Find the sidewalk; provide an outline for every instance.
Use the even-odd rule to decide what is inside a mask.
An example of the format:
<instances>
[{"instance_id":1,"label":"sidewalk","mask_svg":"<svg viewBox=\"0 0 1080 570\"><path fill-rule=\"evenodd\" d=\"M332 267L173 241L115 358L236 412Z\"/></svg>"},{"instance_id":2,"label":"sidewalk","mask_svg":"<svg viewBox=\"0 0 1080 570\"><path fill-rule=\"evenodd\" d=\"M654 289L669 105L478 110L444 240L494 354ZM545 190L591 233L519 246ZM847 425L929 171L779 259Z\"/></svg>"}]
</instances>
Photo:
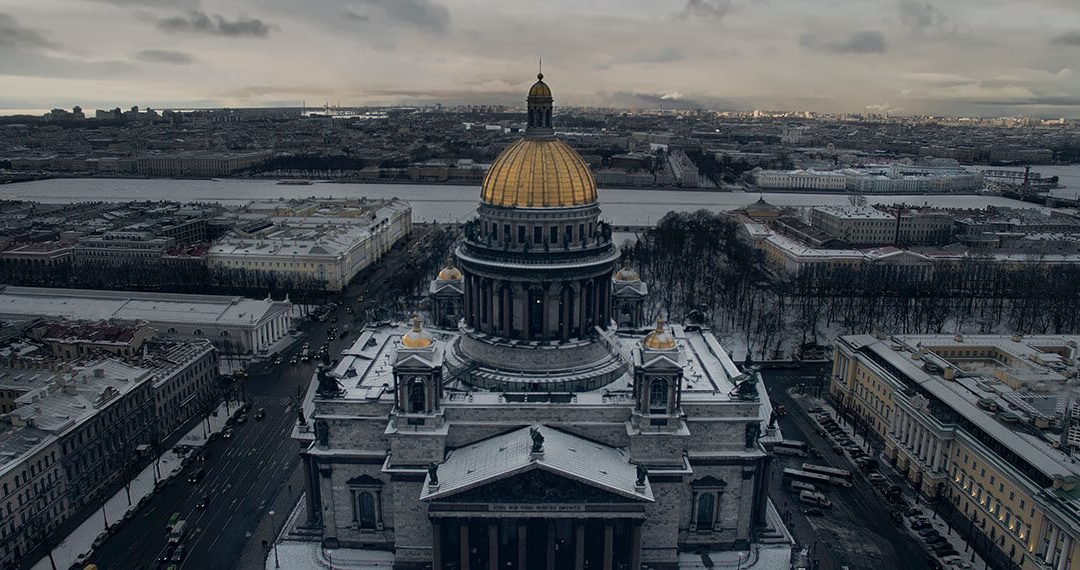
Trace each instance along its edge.
<instances>
[{"instance_id":1,"label":"sidewalk","mask_svg":"<svg viewBox=\"0 0 1080 570\"><path fill-rule=\"evenodd\" d=\"M58 568L67 568L81 561L82 557L90 553L96 541L107 536L106 519L110 527L126 521L136 513L143 499L147 498L182 470L185 457L175 452L175 447L166 451L154 462L141 471L130 483L130 503L128 499L128 489L122 488L110 498L88 518L53 548L52 554ZM179 445L202 447L208 440L207 423L205 419L181 438ZM224 428L227 417L224 402L215 411L217 415L210 415L210 433L217 433ZM31 570L51 570L52 566L47 554L33 566ZM228 409L234 410L243 403L231 402Z\"/></svg>"}]
</instances>

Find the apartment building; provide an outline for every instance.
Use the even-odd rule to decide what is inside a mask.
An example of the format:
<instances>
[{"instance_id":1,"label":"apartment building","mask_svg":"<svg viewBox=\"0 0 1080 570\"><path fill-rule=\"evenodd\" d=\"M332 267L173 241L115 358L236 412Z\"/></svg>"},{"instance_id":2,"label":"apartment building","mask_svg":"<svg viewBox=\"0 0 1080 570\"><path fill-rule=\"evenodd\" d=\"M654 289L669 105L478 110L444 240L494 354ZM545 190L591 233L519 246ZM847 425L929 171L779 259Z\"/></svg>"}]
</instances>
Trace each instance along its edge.
<instances>
[{"instance_id":1,"label":"apartment building","mask_svg":"<svg viewBox=\"0 0 1080 570\"><path fill-rule=\"evenodd\" d=\"M1080 565L1080 467L1062 448L1064 392L1068 379L1077 373L1077 336L925 335L853 335L837 338L830 394L844 408L849 409L868 425L884 445L885 454L924 496L940 498L939 508L969 521L972 544L996 566L1024 570L1078 570Z\"/></svg>"}]
</instances>

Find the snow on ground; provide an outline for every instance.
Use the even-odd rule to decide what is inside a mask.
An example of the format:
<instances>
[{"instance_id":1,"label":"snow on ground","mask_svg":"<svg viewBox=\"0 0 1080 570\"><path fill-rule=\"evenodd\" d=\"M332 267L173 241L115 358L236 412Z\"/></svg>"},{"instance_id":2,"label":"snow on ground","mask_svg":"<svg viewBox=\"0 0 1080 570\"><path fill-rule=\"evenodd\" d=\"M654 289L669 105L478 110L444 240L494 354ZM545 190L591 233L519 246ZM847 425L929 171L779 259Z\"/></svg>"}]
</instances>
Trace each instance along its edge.
<instances>
[{"instance_id":1,"label":"snow on ground","mask_svg":"<svg viewBox=\"0 0 1080 570\"><path fill-rule=\"evenodd\" d=\"M141 499L152 494L158 479L173 477L183 469L182 457L170 448L156 460L157 472L153 463L139 473L131 482L129 487L131 500L129 504L127 489L122 488L100 508L53 548L53 557L58 568L67 568L79 561L80 555L90 552L96 538L105 532L107 518L109 526L119 524L126 514L135 512ZM184 436L179 443L194 447L200 447L208 441L207 433L216 433L223 429L228 417L224 402L210 417L210 432L205 420ZM31 570L51 570L52 566L46 555L33 566ZM229 402L229 410L235 410L241 403Z\"/></svg>"},{"instance_id":2,"label":"snow on ground","mask_svg":"<svg viewBox=\"0 0 1080 570\"><path fill-rule=\"evenodd\" d=\"M392 552L350 549L323 549L320 542L287 540L282 540L277 543L277 561L273 548L268 552L265 568L269 570L280 568L291 570L386 570L392 568L394 556Z\"/></svg>"}]
</instances>

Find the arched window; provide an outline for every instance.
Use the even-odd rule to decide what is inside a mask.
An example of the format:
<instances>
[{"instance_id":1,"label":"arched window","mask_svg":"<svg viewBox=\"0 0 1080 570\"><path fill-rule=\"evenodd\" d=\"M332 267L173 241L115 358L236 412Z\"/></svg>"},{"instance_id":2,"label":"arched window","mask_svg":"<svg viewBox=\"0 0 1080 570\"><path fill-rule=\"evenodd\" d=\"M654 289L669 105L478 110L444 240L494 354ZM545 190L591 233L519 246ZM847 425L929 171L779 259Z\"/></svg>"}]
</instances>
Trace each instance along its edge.
<instances>
[{"instance_id":1,"label":"arched window","mask_svg":"<svg viewBox=\"0 0 1080 570\"><path fill-rule=\"evenodd\" d=\"M204 336L204 334L202 330L200 329L196 329L192 331L192 335L195 336Z\"/></svg>"},{"instance_id":2,"label":"arched window","mask_svg":"<svg viewBox=\"0 0 1080 570\"><path fill-rule=\"evenodd\" d=\"M657 412L663 412L667 410L668 400L668 381L663 378L651 380L649 394L649 405L650 411Z\"/></svg>"},{"instance_id":3,"label":"arched window","mask_svg":"<svg viewBox=\"0 0 1080 570\"><path fill-rule=\"evenodd\" d=\"M410 413L421 413L425 412L426 404L426 392L423 379L417 377L412 379L409 385L409 389L408 408Z\"/></svg>"},{"instance_id":4,"label":"arched window","mask_svg":"<svg viewBox=\"0 0 1080 570\"><path fill-rule=\"evenodd\" d=\"M697 528L700 530L707 530L711 531L713 528L713 522L715 515L715 500L713 494L706 493L699 496L697 507Z\"/></svg>"},{"instance_id":5,"label":"arched window","mask_svg":"<svg viewBox=\"0 0 1080 570\"><path fill-rule=\"evenodd\" d=\"M376 509L374 497L372 493L367 491L361 491L358 497L358 522L361 529L375 530L376 526Z\"/></svg>"},{"instance_id":6,"label":"arched window","mask_svg":"<svg viewBox=\"0 0 1080 570\"><path fill-rule=\"evenodd\" d=\"M229 331L225 330L222 330L220 334L221 337L226 338L230 336L230 335Z\"/></svg>"},{"instance_id":7,"label":"arched window","mask_svg":"<svg viewBox=\"0 0 1080 570\"><path fill-rule=\"evenodd\" d=\"M179 332L176 328L170 327L167 331L168 336L169 335L175 335L179 334Z\"/></svg>"}]
</instances>

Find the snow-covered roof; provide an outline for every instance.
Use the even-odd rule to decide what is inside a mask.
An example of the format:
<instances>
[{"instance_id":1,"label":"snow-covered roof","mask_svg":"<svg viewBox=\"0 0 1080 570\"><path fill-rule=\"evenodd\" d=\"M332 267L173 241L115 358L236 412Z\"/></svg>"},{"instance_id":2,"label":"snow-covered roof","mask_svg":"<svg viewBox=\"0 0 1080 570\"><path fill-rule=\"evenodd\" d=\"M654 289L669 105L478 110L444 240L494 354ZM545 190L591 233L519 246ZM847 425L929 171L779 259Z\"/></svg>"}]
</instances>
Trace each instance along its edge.
<instances>
[{"instance_id":1,"label":"snow-covered roof","mask_svg":"<svg viewBox=\"0 0 1080 570\"><path fill-rule=\"evenodd\" d=\"M242 297L64 289L5 286L0 292L0 315L35 317L45 316L95 320L110 319L145 321L152 323L184 323L196 325L241 326L259 322L264 318L278 311L285 303L267 299L259 300Z\"/></svg>"},{"instance_id":2,"label":"snow-covered roof","mask_svg":"<svg viewBox=\"0 0 1080 570\"><path fill-rule=\"evenodd\" d=\"M636 487L637 471L623 450L596 443L546 426L534 426L544 438L541 454L531 455L532 440L529 427L523 428L460 448L451 451L437 470L438 486L430 486L430 475L422 488L420 500L431 500L451 495L536 468L542 469L637 501L653 501L653 494L647 479L644 486Z\"/></svg>"}]
</instances>

